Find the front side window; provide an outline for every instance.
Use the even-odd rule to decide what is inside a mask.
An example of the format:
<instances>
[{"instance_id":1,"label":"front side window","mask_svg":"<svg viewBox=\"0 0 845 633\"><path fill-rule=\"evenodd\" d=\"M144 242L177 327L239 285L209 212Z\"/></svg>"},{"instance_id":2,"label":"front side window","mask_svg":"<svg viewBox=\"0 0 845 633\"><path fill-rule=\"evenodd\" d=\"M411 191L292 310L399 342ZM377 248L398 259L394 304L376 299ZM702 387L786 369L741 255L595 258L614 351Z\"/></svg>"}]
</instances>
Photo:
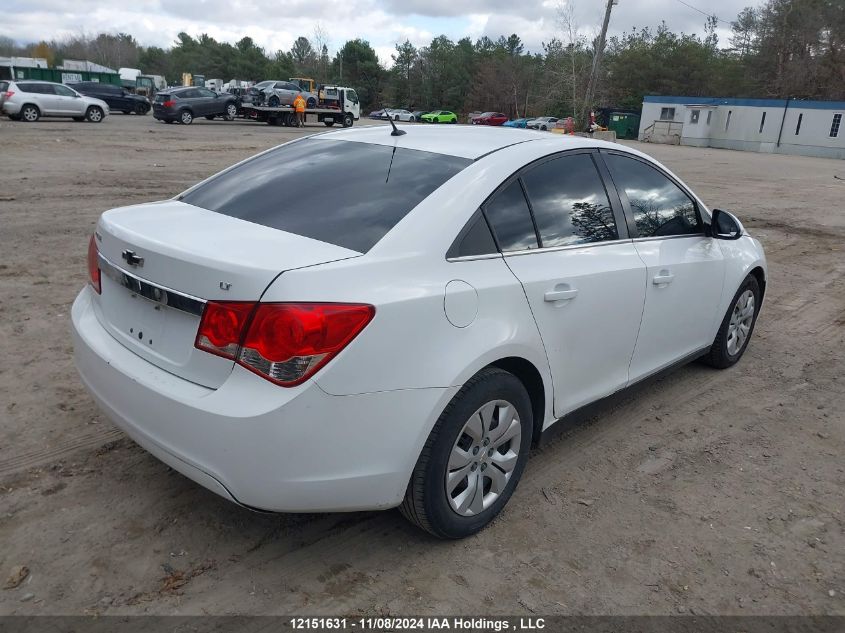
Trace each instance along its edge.
<instances>
[{"instance_id":1,"label":"front side window","mask_svg":"<svg viewBox=\"0 0 845 633\"><path fill-rule=\"evenodd\" d=\"M484 205L484 211L493 230L500 249L504 252L525 250L538 248L538 243L530 211L520 184L518 180L514 180Z\"/></svg>"},{"instance_id":2,"label":"front side window","mask_svg":"<svg viewBox=\"0 0 845 633\"><path fill-rule=\"evenodd\" d=\"M540 237L542 247L565 246L619 239L612 210L602 181L590 155L586 154L574 154L547 161L525 173L522 178Z\"/></svg>"},{"instance_id":3,"label":"front side window","mask_svg":"<svg viewBox=\"0 0 845 633\"><path fill-rule=\"evenodd\" d=\"M318 240L365 253L417 205L471 162L467 159L441 154L366 143L309 138L264 153L221 174L181 196L180 200L189 204L254 223ZM330 186L326 186L326 174L340 174Z\"/></svg>"},{"instance_id":4,"label":"front side window","mask_svg":"<svg viewBox=\"0 0 845 633\"><path fill-rule=\"evenodd\" d=\"M71 89L65 86L61 85L55 85L54 88L56 94L60 96L75 97L77 93Z\"/></svg>"},{"instance_id":5,"label":"front side window","mask_svg":"<svg viewBox=\"0 0 845 633\"><path fill-rule=\"evenodd\" d=\"M615 154L605 156L617 189L626 194L638 232L639 237L656 237L678 235L689 235L703 233L703 225L693 200L670 179L653 167L639 160Z\"/></svg>"},{"instance_id":6,"label":"front side window","mask_svg":"<svg viewBox=\"0 0 845 633\"><path fill-rule=\"evenodd\" d=\"M836 114L834 114L829 134L829 137L833 138L838 137L839 130L841 125L842 116L841 112Z\"/></svg>"}]
</instances>

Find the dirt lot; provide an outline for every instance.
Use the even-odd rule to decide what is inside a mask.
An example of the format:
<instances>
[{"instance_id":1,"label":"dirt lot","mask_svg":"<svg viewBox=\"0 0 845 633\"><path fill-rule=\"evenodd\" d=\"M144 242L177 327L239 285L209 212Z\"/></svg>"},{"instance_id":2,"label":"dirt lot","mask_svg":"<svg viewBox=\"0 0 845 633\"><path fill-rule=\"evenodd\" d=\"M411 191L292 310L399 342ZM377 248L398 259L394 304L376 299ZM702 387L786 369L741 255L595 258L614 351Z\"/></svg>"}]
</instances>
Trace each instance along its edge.
<instances>
[{"instance_id":1,"label":"dirt lot","mask_svg":"<svg viewBox=\"0 0 845 633\"><path fill-rule=\"evenodd\" d=\"M164 613L621 614L845 614L845 351L845 211L845 163L831 160L664 146L642 146L676 171L711 204L735 210L768 250L771 278L766 304L747 355L737 367L721 372L693 364L641 390L639 394L534 452L521 485L504 513L488 530L463 542L437 542L412 528L395 512L342 515L258 515L234 506L167 468L124 437L97 410L81 386L72 364L68 313L73 297L84 283L87 240L99 213L111 207L166 198L225 166L300 133L259 124L199 121L190 127L160 125L148 117L114 115L100 125L53 121L25 124L0 120L0 457L0 584L17 564L28 566L29 574L17 588L0 590L0 614Z\"/></svg>"}]
</instances>

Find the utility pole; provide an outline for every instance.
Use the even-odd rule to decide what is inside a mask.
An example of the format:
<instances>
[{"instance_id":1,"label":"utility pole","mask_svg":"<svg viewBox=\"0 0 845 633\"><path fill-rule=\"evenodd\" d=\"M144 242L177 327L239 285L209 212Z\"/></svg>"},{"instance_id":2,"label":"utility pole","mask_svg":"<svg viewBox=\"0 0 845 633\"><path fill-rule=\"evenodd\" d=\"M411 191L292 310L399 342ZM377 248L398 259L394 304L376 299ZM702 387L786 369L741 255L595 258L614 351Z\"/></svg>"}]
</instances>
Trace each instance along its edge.
<instances>
[{"instance_id":1,"label":"utility pole","mask_svg":"<svg viewBox=\"0 0 845 633\"><path fill-rule=\"evenodd\" d=\"M592 102L593 94L598 77L598 73L602 56L606 41L606 36L609 24L612 8L616 4L618 4L618 0L607 0L606 9L602 28L597 47L594 54L594 57L584 103L584 115L586 120L589 120L589 113L592 106Z\"/></svg>"}]
</instances>

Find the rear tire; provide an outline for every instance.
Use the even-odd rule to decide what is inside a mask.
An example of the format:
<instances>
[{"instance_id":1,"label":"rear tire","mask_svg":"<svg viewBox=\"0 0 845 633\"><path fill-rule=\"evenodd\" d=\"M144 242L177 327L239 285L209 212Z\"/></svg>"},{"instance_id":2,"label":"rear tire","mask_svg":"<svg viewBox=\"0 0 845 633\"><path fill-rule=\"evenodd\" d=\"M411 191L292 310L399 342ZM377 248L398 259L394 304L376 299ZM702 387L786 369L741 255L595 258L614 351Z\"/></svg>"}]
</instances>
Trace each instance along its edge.
<instances>
[{"instance_id":1,"label":"rear tire","mask_svg":"<svg viewBox=\"0 0 845 633\"><path fill-rule=\"evenodd\" d=\"M756 321L760 306L761 292L758 280L752 275L748 275L732 299L727 312L724 317L716 337L708 353L702 358L703 362L719 369L725 369L737 363L742 356L749 343Z\"/></svg>"},{"instance_id":2,"label":"rear tire","mask_svg":"<svg viewBox=\"0 0 845 633\"><path fill-rule=\"evenodd\" d=\"M179 115L179 120L181 124L186 125L190 125L193 120L193 115L191 111L186 109L181 111Z\"/></svg>"},{"instance_id":3,"label":"rear tire","mask_svg":"<svg viewBox=\"0 0 845 633\"><path fill-rule=\"evenodd\" d=\"M531 401L525 387L514 375L497 368L487 368L468 381L445 408L430 434L414 468L400 511L406 519L439 538L456 539L474 534L490 523L506 504L516 487L527 462L533 430Z\"/></svg>"},{"instance_id":4,"label":"rear tire","mask_svg":"<svg viewBox=\"0 0 845 633\"><path fill-rule=\"evenodd\" d=\"M27 104L21 108L19 116L22 121L30 123L37 122L41 115L39 108L35 105Z\"/></svg>"},{"instance_id":5,"label":"rear tire","mask_svg":"<svg viewBox=\"0 0 845 633\"><path fill-rule=\"evenodd\" d=\"M149 112L149 108L146 105L142 104L138 104L134 110L135 114L141 116L145 115Z\"/></svg>"},{"instance_id":6,"label":"rear tire","mask_svg":"<svg viewBox=\"0 0 845 633\"><path fill-rule=\"evenodd\" d=\"M95 123L99 123L103 120L105 116L103 110L96 106L90 106L86 112L85 118L88 122Z\"/></svg>"}]
</instances>

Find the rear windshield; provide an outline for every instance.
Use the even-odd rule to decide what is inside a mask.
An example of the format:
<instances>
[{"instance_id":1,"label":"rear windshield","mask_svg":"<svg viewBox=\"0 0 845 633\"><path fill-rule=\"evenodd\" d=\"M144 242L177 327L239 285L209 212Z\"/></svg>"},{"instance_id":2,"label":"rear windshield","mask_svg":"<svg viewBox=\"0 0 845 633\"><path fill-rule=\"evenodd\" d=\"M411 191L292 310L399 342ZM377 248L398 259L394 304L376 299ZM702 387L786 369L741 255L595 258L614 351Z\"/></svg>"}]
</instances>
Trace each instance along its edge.
<instances>
[{"instance_id":1,"label":"rear windshield","mask_svg":"<svg viewBox=\"0 0 845 633\"><path fill-rule=\"evenodd\" d=\"M262 154L216 177L181 197L183 202L233 217L326 242L364 253L389 232L408 212L449 179L471 163L468 159L389 146L314 138L306 138Z\"/></svg>"}]
</instances>

